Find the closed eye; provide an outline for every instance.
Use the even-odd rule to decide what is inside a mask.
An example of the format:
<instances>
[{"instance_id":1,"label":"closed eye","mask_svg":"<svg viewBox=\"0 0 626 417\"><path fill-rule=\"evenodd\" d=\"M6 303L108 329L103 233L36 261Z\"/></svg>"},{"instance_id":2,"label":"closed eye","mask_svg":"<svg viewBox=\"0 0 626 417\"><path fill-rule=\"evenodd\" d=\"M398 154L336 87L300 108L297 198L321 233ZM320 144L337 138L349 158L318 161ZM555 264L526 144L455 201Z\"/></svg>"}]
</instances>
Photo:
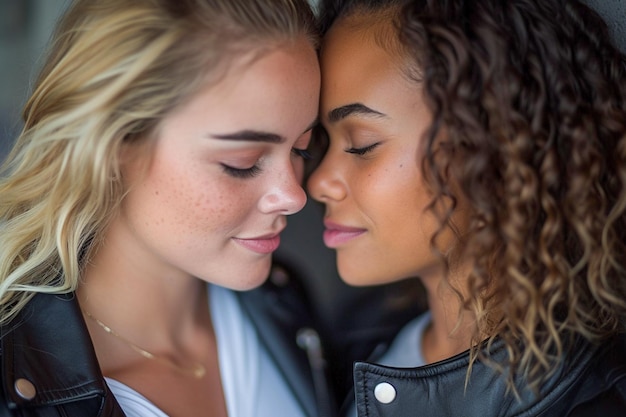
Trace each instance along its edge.
<instances>
[{"instance_id":1,"label":"closed eye","mask_svg":"<svg viewBox=\"0 0 626 417\"><path fill-rule=\"evenodd\" d=\"M259 166L255 165L251 167L247 168L238 168L227 165L222 163L221 165L225 173L230 176L236 178L242 179L246 179L255 177L260 174L262 170Z\"/></svg>"},{"instance_id":2,"label":"closed eye","mask_svg":"<svg viewBox=\"0 0 626 417\"><path fill-rule=\"evenodd\" d=\"M305 160L309 160L312 159L312 156L310 152L305 149L292 148L291 152L295 155Z\"/></svg>"},{"instance_id":3,"label":"closed eye","mask_svg":"<svg viewBox=\"0 0 626 417\"><path fill-rule=\"evenodd\" d=\"M357 148L351 148L345 149L345 152L361 156L366 154L370 152L374 149L379 145L380 145L380 141L371 145L365 147Z\"/></svg>"}]
</instances>

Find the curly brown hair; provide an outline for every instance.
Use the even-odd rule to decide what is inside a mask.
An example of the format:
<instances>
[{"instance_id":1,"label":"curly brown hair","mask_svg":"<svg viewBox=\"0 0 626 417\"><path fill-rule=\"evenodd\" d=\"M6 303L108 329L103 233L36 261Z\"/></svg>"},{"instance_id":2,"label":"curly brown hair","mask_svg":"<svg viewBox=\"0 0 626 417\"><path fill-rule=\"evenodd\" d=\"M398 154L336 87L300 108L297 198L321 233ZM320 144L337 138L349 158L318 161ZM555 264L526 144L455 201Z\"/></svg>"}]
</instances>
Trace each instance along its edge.
<instances>
[{"instance_id":1,"label":"curly brown hair","mask_svg":"<svg viewBox=\"0 0 626 417\"><path fill-rule=\"evenodd\" d=\"M470 295L463 303L478 316L473 341L503 339L509 351L511 371L524 373L534 387L553 369L554 360L566 351L571 339L580 335L593 342L625 330L626 300L626 56L611 42L605 22L591 9L576 0L415 0L404 6L399 24L401 42L414 62L413 77L424 86L425 96L433 113L433 123L426 136L423 169L435 194L432 207L440 200L467 201L473 210L473 220L464 240L475 265L469 280ZM442 217L442 231L449 224L453 208ZM474 348L474 358L483 354Z\"/></svg>"},{"instance_id":2,"label":"curly brown hair","mask_svg":"<svg viewBox=\"0 0 626 417\"><path fill-rule=\"evenodd\" d=\"M467 309L475 314L472 357L489 360L479 347L501 338L509 350L509 363L492 365L526 376L531 387L536 387L554 371L556 362L573 344L571 340L580 336L595 343L626 329L626 57L611 40L607 25L594 10L577 0L335 0L322 2L320 27L324 33L337 19L360 12L392 19L397 29L395 40L379 39L387 48L409 60L406 75L424 86L424 95L434 119L424 138L424 157L420 162L433 194L430 209L441 219L440 234L448 228L457 229L451 220L458 201L471 208L470 230L462 234L463 245L474 264L467 288L456 291ZM452 260L442 252L441 259L449 267ZM430 240L436 251L437 234Z\"/></svg>"}]
</instances>

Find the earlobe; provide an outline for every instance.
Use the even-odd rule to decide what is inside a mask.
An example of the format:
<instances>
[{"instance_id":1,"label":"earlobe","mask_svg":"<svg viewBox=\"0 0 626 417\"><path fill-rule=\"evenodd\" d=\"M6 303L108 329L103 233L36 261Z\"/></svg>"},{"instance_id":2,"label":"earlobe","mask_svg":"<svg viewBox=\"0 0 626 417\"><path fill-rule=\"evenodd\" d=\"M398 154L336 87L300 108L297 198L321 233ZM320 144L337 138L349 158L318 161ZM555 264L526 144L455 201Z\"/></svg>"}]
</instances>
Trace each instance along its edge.
<instances>
[{"instance_id":1,"label":"earlobe","mask_svg":"<svg viewBox=\"0 0 626 417\"><path fill-rule=\"evenodd\" d=\"M134 139L129 140L125 139L120 143L117 154L119 172L123 180L128 184L136 181L147 175L150 164L153 146L153 141Z\"/></svg>"},{"instance_id":2,"label":"earlobe","mask_svg":"<svg viewBox=\"0 0 626 417\"><path fill-rule=\"evenodd\" d=\"M133 164L136 159L137 155L136 145L130 143L126 141L122 141L118 149L117 156L119 170L123 177L127 177L126 173Z\"/></svg>"}]
</instances>

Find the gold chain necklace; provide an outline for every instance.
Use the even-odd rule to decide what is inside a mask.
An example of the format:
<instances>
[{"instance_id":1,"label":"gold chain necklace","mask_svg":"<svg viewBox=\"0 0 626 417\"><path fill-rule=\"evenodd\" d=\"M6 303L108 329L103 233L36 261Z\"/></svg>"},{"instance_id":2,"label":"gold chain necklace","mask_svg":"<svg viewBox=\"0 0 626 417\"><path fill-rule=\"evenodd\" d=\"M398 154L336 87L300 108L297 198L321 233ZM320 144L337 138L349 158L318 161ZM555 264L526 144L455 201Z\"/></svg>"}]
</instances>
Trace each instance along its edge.
<instances>
[{"instance_id":1,"label":"gold chain necklace","mask_svg":"<svg viewBox=\"0 0 626 417\"><path fill-rule=\"evenodd\" d=\"M184 368L179 366L174 362L163 357L158 356L138 346L121 335L85 310L82 310L84 314L96 323L107 333L117 338L126 344L139 354L144 357L167 365L173 369L183 374L192 376L197 379L201 379L206 373L206 368L202 363L198 362L191 368Z\"/></svg>"}]
</instances>

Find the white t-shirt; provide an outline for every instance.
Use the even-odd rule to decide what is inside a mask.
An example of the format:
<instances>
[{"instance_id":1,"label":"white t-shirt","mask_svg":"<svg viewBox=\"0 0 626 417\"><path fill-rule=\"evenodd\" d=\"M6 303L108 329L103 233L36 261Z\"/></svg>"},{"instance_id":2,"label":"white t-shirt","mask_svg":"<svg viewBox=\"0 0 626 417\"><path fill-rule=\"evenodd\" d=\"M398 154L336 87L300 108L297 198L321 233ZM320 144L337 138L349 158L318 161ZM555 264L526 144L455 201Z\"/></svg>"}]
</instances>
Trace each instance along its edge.
<instances>
[{"instance_id":1,"label":"white t-shirt","mask_svg":"<svg viewBox=\"0 0 626 417\"><path fill-rule=\"evenodd\" d=\"M218 346L218 356L221 378L229 417L299 417L306 415L259 340L255 329L244 314L234 292L221 287L209 285L209 303ZM138 392L118 381L105 378L113 394L128 417L169 417Z\"/></svg>"},{"instance_id":2,"label":"white t-shirt","mask_svg":"<svg viewBox=\"0 0 626 417\"><path fill-rule=\"evenodd\" d=\"M422 348L423 333L431 322L431 316L430 312L426 312L409 322L398 332L389 348L376 362L381 365L402 368L414 368L426 365L423 355Z\"/></svg>"},{"instance_id":3,"label":"white t-shirt","mask_svg":"<svg viewBox=\"0 0 626 417\"><path fill-rule=\"evenodd\" d=\"M168 417L167 415L141 394L124 384L116 380L105 377L105 379L111 391L120 405L127 417Z\"/></svg>"}]
</instances>

